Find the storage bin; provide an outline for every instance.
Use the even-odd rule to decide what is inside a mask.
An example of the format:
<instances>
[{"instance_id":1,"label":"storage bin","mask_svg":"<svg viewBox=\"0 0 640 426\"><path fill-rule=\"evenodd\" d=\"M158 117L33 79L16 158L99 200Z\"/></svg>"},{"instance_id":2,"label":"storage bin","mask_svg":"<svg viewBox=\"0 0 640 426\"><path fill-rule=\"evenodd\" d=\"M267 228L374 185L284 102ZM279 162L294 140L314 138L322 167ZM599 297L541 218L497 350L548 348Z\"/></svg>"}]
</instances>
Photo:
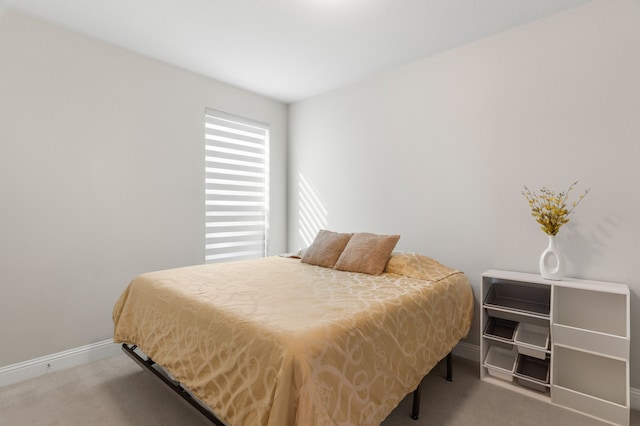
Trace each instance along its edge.
<instances>
[{"instance_id":1,"label":"storage bin","mask_svg":"<svg viewBox=\"0 0 640 426\"><path fill-rule=\"evenodd\" d=\"M516 328L513 341L517 344L518 352L521 354L527 355L544 360L546 357L546 351L549 346L549 327L530 324L521 321Z\"/></svg>"},{"instance_id":2,"label":"storage bin","mask_svg":"<svg viewBox=\"0 0 640 426\"><path fill-rule=\"evenodd\" d=\"M516 377L517 382L522 386L532 389L539 392L546 392L549 388L543 384L538 383L533 381L527 380L520 377Z\"/></svg>"},{"instance_id":3,"label":"storage bin","mask_svg":"<svg viewBox=\"0 0 640 426\"><path fill-rule=\"evenodd\" d=\"M515 373L519 383L524 386L540 391L546 391L547 387L546 384L549 384L550 363L548 358L543 360L525 355L519 354L517 358L516 369Z\"/></svg>"},{"instance_id":4,"label":"storage bin","mask_svg":"<svg viewBox=\"0 0 640 426\"><path fill-rule=\"evenodd\" d=\"M508 282L494 282L491 286L485 299L484 304L490 316L502 318L511 319L510 316L505 317L503 312L499 309L507 309L522 312L548 316L550 312L550 286L526 285ZM491 308L499 308L497 310Z\"/></svg>"},{"instance_id":5,"label":"storage bin","mask_svg":"<svg viewBox=\"0 0 640 426\"><path fill-rule=\"evenodd\" d=\"M513 375L518 352L513 348L510 350L495 346L491 346L488 351L485 360L484 365L489 373L491 375L506 381L513 381Z\"/></svg>"},{"instance_id":6,"label":"storage bin","mask_svg":"<svg viewBox=\"0 0 640 426\"><path fill-rule=\"evenodd\" d=\"M513 342L515 331L518 323L514 321L502 319L500 318L490 317L485 328L484 333L486 336L490 336L497 339L509 342Z\"/></svg>"}]
</instances>

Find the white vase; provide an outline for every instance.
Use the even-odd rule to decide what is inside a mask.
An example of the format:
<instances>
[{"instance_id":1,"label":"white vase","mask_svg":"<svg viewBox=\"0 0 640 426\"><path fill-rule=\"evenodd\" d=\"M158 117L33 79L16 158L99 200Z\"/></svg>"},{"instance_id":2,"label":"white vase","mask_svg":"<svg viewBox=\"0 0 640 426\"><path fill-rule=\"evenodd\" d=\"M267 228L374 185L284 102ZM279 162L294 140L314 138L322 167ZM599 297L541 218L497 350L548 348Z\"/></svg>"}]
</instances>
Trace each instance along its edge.
<instances>
[{"instance_id":1,"label":"white vase","mask_svg":"<svg viewBox=\"0 0 640 426\"><path fill-rule=\"evenodd\" d=\"M563 255L556 243L555 236L549 235L549 243L547 248L543 252L540 258L539 266L540 268L540 273L543 278L551 280L561 280L564 278L565 270L565 260Z\"/></svg>"}]
</instances>

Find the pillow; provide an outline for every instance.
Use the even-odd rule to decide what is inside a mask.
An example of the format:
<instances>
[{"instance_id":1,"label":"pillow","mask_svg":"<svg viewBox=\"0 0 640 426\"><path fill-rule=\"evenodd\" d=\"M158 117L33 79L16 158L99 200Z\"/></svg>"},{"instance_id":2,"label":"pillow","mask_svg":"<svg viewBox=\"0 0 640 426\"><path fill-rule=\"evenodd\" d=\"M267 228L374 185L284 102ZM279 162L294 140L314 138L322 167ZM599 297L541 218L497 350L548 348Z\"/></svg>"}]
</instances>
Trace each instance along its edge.
<instances>
[{"instance_id":1,"label":"pillow","mask_svg":"<svg viewBox=\"0 0 640 426\"><path fill-rule=\"evenodd\" d=\"M333 268L336 262L346 246L353 234L349 233L338 233L326 230L320 230L316 236L313 242L305 251L300 262L331 268Z\"/></svg>"},{"instance_id":2,"label":"pillow","mask_svg":"<svg viewBox=\"0 0 640 426\"><path fill-rule=\"evenodd\" d=\"M368 233L355 233L351 238L339 258L334 267L335 269L352 272L359 272L374 275L380 275L383 271L388 260L392 252L400 237L399 235L379 235Z\"/></svg>"},{"instance_id":3,"label":"pillow","mask_svg":"<svg viewBox=\"0 0 640 426\"><path fill-rule=\"evenodd\" d=\"M393 252L385 267L384 272L407 276L413 278L425 280L436 281L444 278L459 272L445 266L431 258L420 254L397 252Z\"/></svg>"}]
</instances>

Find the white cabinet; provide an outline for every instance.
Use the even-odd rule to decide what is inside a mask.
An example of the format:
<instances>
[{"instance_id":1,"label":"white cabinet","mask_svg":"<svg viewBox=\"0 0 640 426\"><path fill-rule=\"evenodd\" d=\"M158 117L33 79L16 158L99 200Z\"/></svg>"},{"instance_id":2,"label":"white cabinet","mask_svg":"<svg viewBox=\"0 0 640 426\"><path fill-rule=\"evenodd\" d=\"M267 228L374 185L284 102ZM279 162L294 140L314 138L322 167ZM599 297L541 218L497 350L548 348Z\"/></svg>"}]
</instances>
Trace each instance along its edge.
<instances>
[{"instance_id":1,"label":"white cabinet","mask_svg":"<svg viewBox=\"0 0 640 426\"><path fill-rule=\"evenodd\" d=\"M630 319L629 304L629 290L627 285L572 279L557 281L544 280L540 275L505 271L491 270L482 274L481 345L481 379L585 414L613 424L628 425L630 405L629 384Z\"/></svg>"}]
</instances>

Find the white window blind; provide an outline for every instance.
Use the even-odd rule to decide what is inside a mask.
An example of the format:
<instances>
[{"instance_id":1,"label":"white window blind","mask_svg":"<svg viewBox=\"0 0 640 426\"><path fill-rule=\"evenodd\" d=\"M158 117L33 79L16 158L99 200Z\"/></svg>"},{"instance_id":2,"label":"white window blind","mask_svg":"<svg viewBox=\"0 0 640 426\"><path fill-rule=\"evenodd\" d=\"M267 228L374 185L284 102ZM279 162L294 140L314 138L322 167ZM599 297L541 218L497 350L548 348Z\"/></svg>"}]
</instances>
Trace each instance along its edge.
<instances>
[{"instance_id":1,"label":"white window blind","mask_svg":"<svg viewBox=\"0 0 640 426\"><path fill-rule=\"evenodd\" d=\"M207 108L205 112L205 208L206 212L205 255L205 263L266 257L268 236L268 166L269 130L268 125Z\"/></svg>"}]
</instances>

